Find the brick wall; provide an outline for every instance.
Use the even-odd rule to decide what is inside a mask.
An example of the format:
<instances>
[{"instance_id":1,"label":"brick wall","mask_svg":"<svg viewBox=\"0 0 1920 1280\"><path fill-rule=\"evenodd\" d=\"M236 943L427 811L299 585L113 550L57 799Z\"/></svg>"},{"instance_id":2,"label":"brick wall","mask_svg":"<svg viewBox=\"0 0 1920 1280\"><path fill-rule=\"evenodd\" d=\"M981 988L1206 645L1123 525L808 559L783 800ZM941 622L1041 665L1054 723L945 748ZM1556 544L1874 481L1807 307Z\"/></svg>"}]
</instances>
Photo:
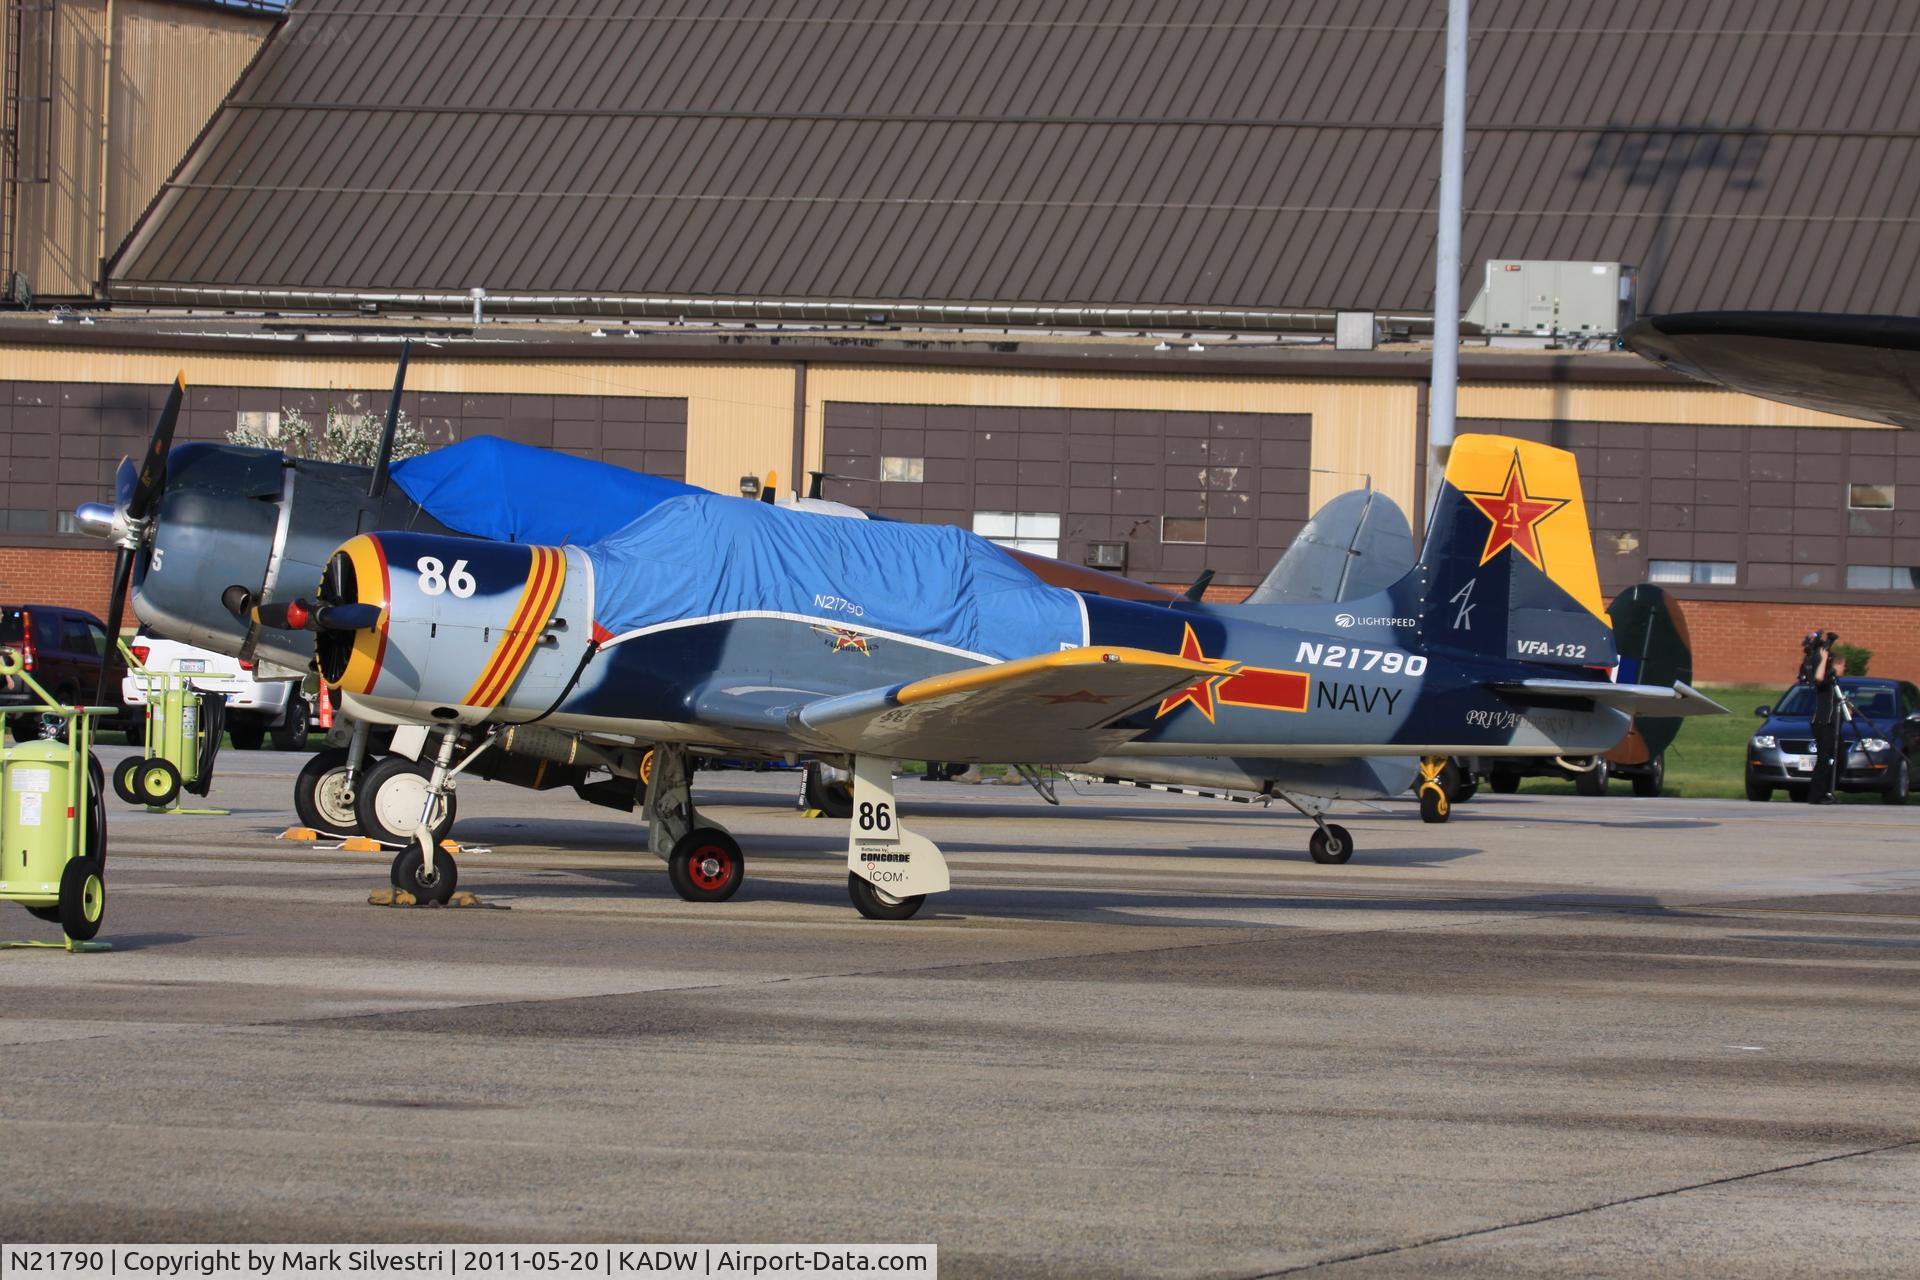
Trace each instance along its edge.
<instances>
[{"instance_id":1,"label":"brick wall","mask_svg":"<svg viewBox=\"0 0 1920 1280\"><path fill-rule=\"evenodd\" d=\"M36 603L80 608L91 612L104 620L108 609L114 556L111 551L91 548L0 547L0 602L11 605Z\"/></svg>"},{"instance_id":2,"label":"brick wall","mask_svg":"<svg viewBox=\"0 0 1920 1280\"><path fill-rule=\"evenodd\" d=\"M1693 600L1681 601L1693 648L1696 681L1717 683L1748 682L1783 685L1791 681L1799 666L1801 637L1817 627L1839 632L1842 644L1855 644L1872 652L1869 674L1904 679L1920 679L1920 610L1887 606L1846 606Z\"/></svg>"}]
</instances>

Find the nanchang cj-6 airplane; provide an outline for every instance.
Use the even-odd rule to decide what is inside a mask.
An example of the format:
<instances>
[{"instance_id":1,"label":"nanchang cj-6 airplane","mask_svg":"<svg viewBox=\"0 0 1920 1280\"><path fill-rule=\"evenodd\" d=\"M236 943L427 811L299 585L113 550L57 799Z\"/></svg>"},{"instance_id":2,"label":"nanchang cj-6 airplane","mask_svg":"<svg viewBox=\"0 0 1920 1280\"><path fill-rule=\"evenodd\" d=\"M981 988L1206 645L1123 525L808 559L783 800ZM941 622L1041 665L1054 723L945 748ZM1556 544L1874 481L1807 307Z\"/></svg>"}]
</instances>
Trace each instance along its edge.
<instances>
[{"instance_id":1,"label":"nanchang cj-6 airplane","mask_svg":"<svg viewBox=\"0 0 1920 1280\"><path fill-rule=\"evenodd\" d=\"M393 724L419 744L416 837L393 860L394 883L423 898L446 900L458 869L435 841L457 777L508 758L576 785L593 768L631 779L645 748L656 756L644 799L649 845L683 898L716 902L733 896L745 875L739 844L693 804L689 777L694 753L820 759L848 765L855 781L847 851L851 899L869 918L904 919L950 882L940 851L908 828L893 796L892 766L903 758L1005 763L1253 790L1284 800L1316 823L1309 849L1317 862L1344 863L1354 850L1347 830L1324 820L1332 802L1402 792L1419 757L1596 754L1618 743L1635 712L1672 716L1722 711L1690 688L1613 684L1606 673L1615 660L1573 456L1529 441L1468 435L1456 441L1424 549L1410 572L1375 594L1341 603L1219 605L1118 599L1048 584L1000 547L958 528L840 519L672 485L649 494L578 491L579 502L616 498L620 526L581 545L544 542L537 511L464 521L465 537L377 482L360 504L363 530L307 571L312 595L268 602L244 583L217 593L244 626L243 649L295 655L309 638L316 665L357 725ZM197 599L170 588L159 531L188 532L225 508L192 481L203 445L123 467L118 507L89 514L122 544L115 611L135 571L142 617L232 647L232 632L205 625L206 564L175 576ZM474 503L503 477L427 469L413 477L412 495L439 486L439 511ZM325 469L288 467L254 485L313 483ZM519 457L513 483L548 492ZM531 450L561 469L597 465Z\"/></svg>"}]
</instances>

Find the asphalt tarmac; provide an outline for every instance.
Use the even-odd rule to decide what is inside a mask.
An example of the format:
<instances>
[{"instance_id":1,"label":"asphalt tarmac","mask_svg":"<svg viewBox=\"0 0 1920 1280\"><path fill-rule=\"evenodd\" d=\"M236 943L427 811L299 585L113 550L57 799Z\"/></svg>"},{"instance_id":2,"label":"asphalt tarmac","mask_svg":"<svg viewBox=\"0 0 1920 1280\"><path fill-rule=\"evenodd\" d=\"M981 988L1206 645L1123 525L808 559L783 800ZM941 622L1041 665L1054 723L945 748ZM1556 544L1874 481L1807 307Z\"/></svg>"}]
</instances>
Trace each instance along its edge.
<instances>
[{"instance_id":1,"label":"asphalt tarmac","mask_svg":"<svg viewBox=\"0 0 1920 1280\"><path fill-rule=\"evenodd\" d=\"M902 782L906 820L945 848L957 887L906 924L861 921L845 896L844 826L794 813L795 774L701 774L696 794L745 846L750 879L730 904L683 904L644 849L640 822L557 795L469 783L461 796L462 884L502 910L374 909L387 859L280 842L295 756L229 753L213 797L230 817L155 816L112 805L107 954L0 953L7 1177L0 1181L0 1237L10 1241L886 1241L938 1243L943 1275L1915 1275L1920 1259L1920 808L1480 795L1435 827L1402 802L1342 815L1359 848L1348 866L1316 866L1304 854L1309 825L1285 812L1099 786L1050 808L1026 788ZM8 937L58 933L7 907Z\"/></svg>"}]
</instances>

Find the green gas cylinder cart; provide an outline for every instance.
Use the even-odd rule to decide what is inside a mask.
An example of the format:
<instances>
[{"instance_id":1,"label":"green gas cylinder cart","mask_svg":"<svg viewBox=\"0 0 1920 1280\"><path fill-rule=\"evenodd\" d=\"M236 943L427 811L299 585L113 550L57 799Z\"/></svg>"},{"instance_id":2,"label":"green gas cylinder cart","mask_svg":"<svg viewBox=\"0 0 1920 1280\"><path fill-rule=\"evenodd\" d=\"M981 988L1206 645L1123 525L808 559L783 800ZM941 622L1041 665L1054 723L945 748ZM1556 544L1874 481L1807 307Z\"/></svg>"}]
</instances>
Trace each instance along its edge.
<instances>
[{"instance_id":1,"label":"green gas cylinder cart","mask_svg":"<svg viewBox=\"0 0 1920 1280\"><path fill-rule=\"evenodd\" d=\"M95 937L104 916L107 830L100 765L91 752L94 717L115 714L115 708L100 706L61 706L25 671L19 654L0 648L0 676L23 682L42 702L36 712L66 721L64 732L0 750L0 900L16 901L37 918L62 925L70 947Z\"/></svg>"},{"instance_id":2,"label":"green gas cylinder cart","mask_svg":"<svg viewBox=\"0 0 1920 1280\"><path fill-rule=\"evenodd\" d=\"M210 787L214 764L224 732L225 697L217 693L206 693L192 687L192 675L151 670L143 666L122 641L120 648L132 675L141 681L146 694L146 757L129 757L115 767L112 779L113 791L128 804L164 810L175 804L183 790L205 797Z\"/></svg>"}]
</instances>

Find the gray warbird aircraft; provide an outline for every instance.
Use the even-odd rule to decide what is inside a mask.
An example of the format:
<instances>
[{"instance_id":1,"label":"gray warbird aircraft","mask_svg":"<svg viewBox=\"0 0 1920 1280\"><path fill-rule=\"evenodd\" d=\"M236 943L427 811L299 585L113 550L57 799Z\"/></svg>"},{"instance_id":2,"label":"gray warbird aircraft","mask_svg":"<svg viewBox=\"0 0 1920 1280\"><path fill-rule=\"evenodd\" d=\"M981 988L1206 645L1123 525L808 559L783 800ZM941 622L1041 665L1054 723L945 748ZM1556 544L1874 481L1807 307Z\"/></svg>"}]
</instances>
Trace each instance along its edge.
<instances>
[{"instance_id":1,"label":"gray warbird aircraft","mask_svg":"<svg viewBox=\"0 0 1920 1280\"><path fill-rule=\"evenodd\" d=\"M1090 772L1251 788L1282 799L1316 822L1309 848L1317 862L1344 863L1354 851L1348 832L1324 820L1332 799L1387 795L1403 789L1414 757L1595 754L1614 746L1637 711L1679 716L1723 711L1690 688L1612 684L1613 649L1572 454L1518 439L1468 435L1456 441L1424 549L1410 573L1374 595L1344 603L1216 605L1115 600L1046 584L997 546L956 528L836 519L703 492L666 497L610 535L581 547L382 530L352 537L329 558L314 598L252 608L261 632L314 631L318 666L356 720L422 727L437 736L422 814L443 801L455 777L518 736L554 731L656 748L645 802L649 843L683 898L718 902L735 894L745 871L739 844L695 809L688 784L692 752L803 756L850 762L856 784L847 853L852 901L868 917L904 919L950 880L937 848L907 829L892 792L892 764L903 758L1072 766ZM394 861L395 882L419 896L445 899L458 872L425 827Z\"/></svg>"}]
</instances>

